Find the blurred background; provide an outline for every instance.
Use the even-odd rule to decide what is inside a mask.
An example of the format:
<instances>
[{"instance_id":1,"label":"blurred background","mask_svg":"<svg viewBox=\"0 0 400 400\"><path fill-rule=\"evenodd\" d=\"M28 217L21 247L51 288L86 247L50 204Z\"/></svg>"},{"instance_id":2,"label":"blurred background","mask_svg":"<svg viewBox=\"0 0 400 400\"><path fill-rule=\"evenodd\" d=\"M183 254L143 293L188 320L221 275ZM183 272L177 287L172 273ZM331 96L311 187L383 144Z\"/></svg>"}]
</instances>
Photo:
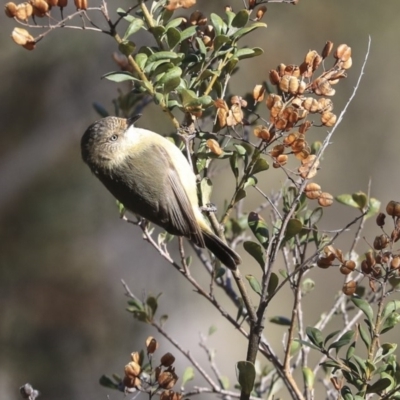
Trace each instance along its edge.
<instances>
[{"instance_id":1,"label":"blurred background","mask_svg":"<svg viewBox=\"0 0 400 400\"><path fill-rule=\"evenodd\" d=\"M61 400L120 399L124 394L102 388L97 382L101 374L122 373L132 351L143 349L146 336L152 335L161 341L160 356L168 350L176 355L178 376L188 364L172 347L147 326L138 323L125 311L126 299L120 280L124 279L137 296L161 293L160 314L170 314L166 329L184 348L189 349L207 369L206 355L197 345L200 333L206 333L212 324L219 328L208 340L209 347L217 349L216 361L223 375L235 382L234 362L245 358L246 343L184 280L143 241L138 229L120 221L114 200L83 164L80 155L80 138L88 125L99 117L91 106L96 100L112 113L112 99L117 96L117 85L99 78L105 73L116 69L111 57L116 45L108 36L97 33L58 29L49 35L31 53L13 43L9 36L16 23L3 15L0 30L1 59L0 114L1 125L0 150L0 399L19 399L18 387L28 381L41 391L44 398ZM264 19L269 28L249 35L244 43L264 48L263 56L245 62L232 81L231 92L240 95L252 90L255 85L267 79L268 71L279 63L300 64L309 49L321 50L328 39L336 44L345 43L352 47L353 63L348 78L336 86L335 111L338 115L354 89L367 50L368 36L372 38L371 51L361 85L327 152L317 180L325 190L335 195L367 190L369 178L373 181L371 195L380 199L384 205L391 199L400 200L398 173L398 156L400 149L398 133L398 77L400 29L399 22L400 4L397 0L377 1L318 0L300 1L298 5L270 4ZM320 283L305 301L305 323L313 324L328 306L341 287L343 279L338 272L316 269L309 275ZM149 105L138 125L163 133L172 133L172 127L157 107ZM356 216L356 211L335 204L325 212L324 229L337 229ZM268 316L287 315L293 301L288 291L270 305ZM281 171L271 170L262 176L264 189L277 191L286 178ZM230 196L233 179L222 176L213 185L221 189L214 199L221 209L224 198ZM280 349L285 328L267 324L266 334L271 343ZM219 12L226 4L221 2L198 0L197 10ZM244 209L248 212L263 200L253 193L245 202ZM243 274L259 272L250 259L245 256ZM373 221L368 221L365 233L370 242L377 231ZM310 131L311 138L323 140L327 129L321 128ZM127 8L131 2L109 2L110 12L118 7ZM337 243L346 251L352 236L351 232ZM198 280L208 286L206 274L192 267ZM236 12L243 7L242 0L232 0L230 4ZM369 247L362 241L357 251L366 251ZM232 306L220 295L222 304L232 311ZM74 8L69 4L66 13Z\"/></svg>"}]
</instances>

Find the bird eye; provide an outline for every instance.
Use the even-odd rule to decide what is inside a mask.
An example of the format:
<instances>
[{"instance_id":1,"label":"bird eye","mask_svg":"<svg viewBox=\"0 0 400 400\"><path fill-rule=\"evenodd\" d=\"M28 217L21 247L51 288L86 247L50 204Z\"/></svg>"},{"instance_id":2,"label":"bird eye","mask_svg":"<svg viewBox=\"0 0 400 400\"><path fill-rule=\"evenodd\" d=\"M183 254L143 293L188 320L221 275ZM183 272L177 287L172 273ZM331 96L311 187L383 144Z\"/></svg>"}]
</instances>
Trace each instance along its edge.
<instances>
[{"instance_id":1,"label":"bird eye","mask_svg":"<svg viewBox=\"0 0 400 400\"><path fill-rule=\"evenodd\" d=\"M118 139L118 135L115 134L110 137L110 141L116 141Z\"/></svg>"}]
</instances>

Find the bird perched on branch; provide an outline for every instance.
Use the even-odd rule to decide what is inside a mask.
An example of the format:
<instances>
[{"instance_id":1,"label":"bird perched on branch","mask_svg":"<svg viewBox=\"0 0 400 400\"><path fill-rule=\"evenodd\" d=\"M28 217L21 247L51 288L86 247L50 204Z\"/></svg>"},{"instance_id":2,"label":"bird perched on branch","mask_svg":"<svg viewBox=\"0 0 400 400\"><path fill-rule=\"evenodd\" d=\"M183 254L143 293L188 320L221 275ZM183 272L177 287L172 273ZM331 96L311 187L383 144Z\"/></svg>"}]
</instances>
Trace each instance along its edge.
<instances>
[{"instance_id":1,"label":"bird perched on branch","mask_svg":"<svg viewBox=\"0 0 400 400\"><path fill-rule=\"evenodd\" d=\"M145 129L137 128L133 125L140 115L130 118L106 117L90 125L81 139L81 146L82 158L96 176L113 195L128 210L163 228L172 235L184 236L201 248L207 247L220 261L230 269L235 270L241 261L240 256L218 237L212 231L199 208L196 184L196 177L183 153L171 141L156 133Z\"/></svg>"}]
</instances>

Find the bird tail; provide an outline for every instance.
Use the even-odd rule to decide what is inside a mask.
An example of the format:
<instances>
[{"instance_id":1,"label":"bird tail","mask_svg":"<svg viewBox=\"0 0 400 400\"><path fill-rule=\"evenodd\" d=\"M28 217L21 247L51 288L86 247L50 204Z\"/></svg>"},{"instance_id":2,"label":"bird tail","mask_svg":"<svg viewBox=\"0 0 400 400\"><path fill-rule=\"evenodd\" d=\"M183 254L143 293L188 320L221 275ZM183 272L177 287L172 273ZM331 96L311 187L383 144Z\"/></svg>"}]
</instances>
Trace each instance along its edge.
<instances>
[{"instance_id":1,"label":"bird tail","mask_svg":"<svg viewBox=\"0 0 400 400\"><path fill-rule=\"evenodd\" d=\"M202 231L204 239L205 245L225 266L232 270L236 270L237 266L242 261L239 255L233 250L217 236L214 233L203 230Z\"/></svg>"}]
</instances>

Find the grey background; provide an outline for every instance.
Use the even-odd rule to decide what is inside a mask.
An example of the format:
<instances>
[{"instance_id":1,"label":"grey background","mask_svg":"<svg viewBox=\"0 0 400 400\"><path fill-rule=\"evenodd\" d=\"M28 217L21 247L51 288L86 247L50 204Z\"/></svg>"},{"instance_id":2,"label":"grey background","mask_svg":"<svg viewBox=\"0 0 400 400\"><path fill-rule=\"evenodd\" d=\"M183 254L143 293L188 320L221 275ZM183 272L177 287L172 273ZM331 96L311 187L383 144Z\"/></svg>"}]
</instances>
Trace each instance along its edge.
<instances>
[{"instance_id":1,"label":"grey background","mask_svg":"<svg viewBox=\"0 0 400 400\"><path fill-rule=\"evenodd\" d=\"M57 30L44 39L32 53L14 45L9 36L16 23L3 15L0 30L1 64L0 105L0 399L19 399L17 387L28 381L43 392L43 398L86 400L103 398L120 399L123 395L100 387L96 381L104 373L122 372L131 352L143 348L145 338L150 334L159 337L154 331L134 321L124 310L126 302L119 279L124 278L135 294L163 292L159 314L170 314L167 330L186 348L190 348L202 364L208 366L204 354L197 346L199 332L207 333L210 324L218 325L218 332L209 338L209 346L217 349L217 362L222 372L235 382L234 362L245 357L246 343L200 296L196 295L180 276L147 245L142 241L138 231L119 220L113 199L91 175L80 159L79 140L84 130L97 117L91 103L97 100L110 110L117 86L99 77L115 68L111 56L116 47L110 37L87 31ZM400 3L396 0L383 2L352 0L301 0L298 6L270 4L264 20L269 27L247 37L244 43L265 48L262 57L247 61L232 81L232 93L242 94L267 78L268 71L280 62L300 64L307 49L321 50L326 40L351 45L353 52L353 65L348 78L336 86L338 94L334 99L336 113L341 110L353 90L367 49L368 35L372 37L371 52L361 86L325 157L317 181L333 195L367 189L368 179L372 179L372 195L384 202L399 198L398 159L398 77L400 29L399 25ZM337 271L315 270L310 276L318 281L317 289L305 300L306 324L315 322L341 286L343 280ZM150 106L139 125L163 133L171 133L172 127L156 106ZM325 229L338 229L356 215L355 211L336 205L326 211ZM287 315L293 300L288 290L271 305L267 316ZM283 173L271 170L263 176L265 190L278 190L284 179ZM213 183L222 191L214 196L219 207L234 184L223 175ZM265 333L279 350L285 328L268 325ZM226 6L224 2L199 0L197 8L205 12L218 10ZM162 340L160 353L170 351L178 356L178 376L188 364L169 344ZM262 200L254 192L244 205L248 212ZM243 273L258 274L257 269L245 255ZM378 231L372 222L368 222L366 234L370 242ZM310 131L310 139L325 138L325 128ZM193 272L207 286L206 275L194 265ZM352 235L338 241L344 251L350 246ZM109 2L110 11L120 6L127 7L130 2ZM235 10L242 8L242 1L231 2ZM362 241L358 251L367 251L368 245ZM230 304L221 297L221 302L230 310Z\"/></svg>"}]
</instances>

